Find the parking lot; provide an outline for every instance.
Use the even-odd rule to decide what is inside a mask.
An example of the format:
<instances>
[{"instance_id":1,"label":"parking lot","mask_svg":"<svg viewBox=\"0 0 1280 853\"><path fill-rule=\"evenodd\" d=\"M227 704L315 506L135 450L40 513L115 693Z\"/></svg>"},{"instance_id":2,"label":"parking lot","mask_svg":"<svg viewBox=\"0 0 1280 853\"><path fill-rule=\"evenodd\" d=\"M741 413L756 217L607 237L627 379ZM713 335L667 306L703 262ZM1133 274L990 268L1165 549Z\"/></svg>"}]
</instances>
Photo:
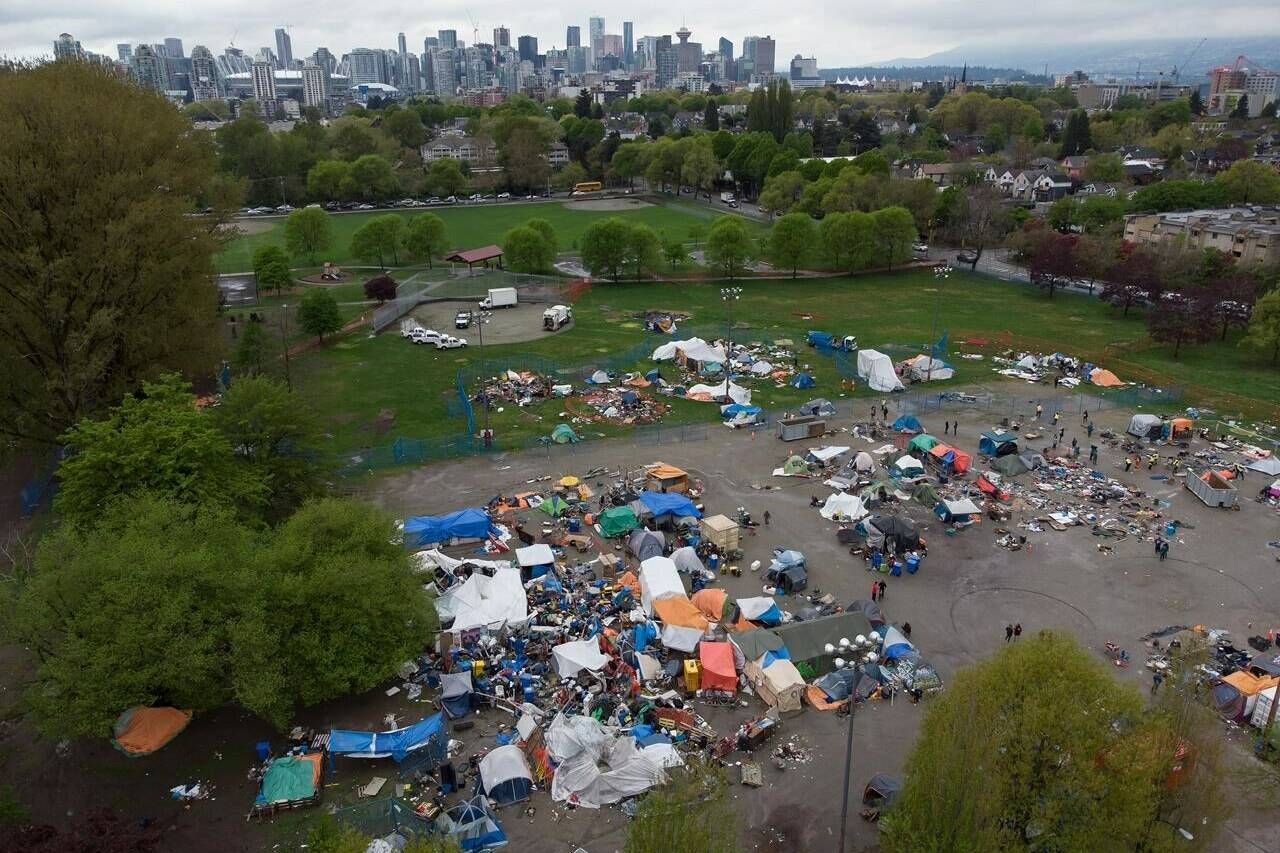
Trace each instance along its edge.
<instances>
[{"instance_id":1,"label":"parking lot","mask_svg":"<svg viewBox=\"0 0 1280 853\"><path fill-rule=\"evenodd\" d=\"M485 344L503 344L539 340L557 333L543 330L543 311L550 306L540 303L522 303L510 308L491 311L483 330ZM478 346L480 330L477 321L473 320L468 328L462 329L455 328L455 317L459 311L471 311L474 317L477 310L477 300L447 300L423 304L413 310L412 315L422 326L465 339L471 347ZM565 331L573 327L571 322L558 331Z\"/></svg>"}]
</instances>

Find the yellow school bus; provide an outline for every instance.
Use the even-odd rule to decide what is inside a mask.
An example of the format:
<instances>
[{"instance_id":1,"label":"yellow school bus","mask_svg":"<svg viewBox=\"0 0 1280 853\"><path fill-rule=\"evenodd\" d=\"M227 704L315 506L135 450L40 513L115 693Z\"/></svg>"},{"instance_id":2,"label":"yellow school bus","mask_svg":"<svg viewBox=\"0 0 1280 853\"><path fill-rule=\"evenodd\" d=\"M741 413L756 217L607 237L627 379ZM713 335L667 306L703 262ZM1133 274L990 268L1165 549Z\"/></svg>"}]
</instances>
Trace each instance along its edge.
<instances>
[{"instance_id":1,"label":"yellow school bus","mask_svg":"<svg viewBox=\"0 0 1280 853\"><path fill-rule=\"evenodd\" d=\"M576 183L571 194L579 194L602 191L604 185L599 181L589 181Z\"/></svg>"}]
</instances>

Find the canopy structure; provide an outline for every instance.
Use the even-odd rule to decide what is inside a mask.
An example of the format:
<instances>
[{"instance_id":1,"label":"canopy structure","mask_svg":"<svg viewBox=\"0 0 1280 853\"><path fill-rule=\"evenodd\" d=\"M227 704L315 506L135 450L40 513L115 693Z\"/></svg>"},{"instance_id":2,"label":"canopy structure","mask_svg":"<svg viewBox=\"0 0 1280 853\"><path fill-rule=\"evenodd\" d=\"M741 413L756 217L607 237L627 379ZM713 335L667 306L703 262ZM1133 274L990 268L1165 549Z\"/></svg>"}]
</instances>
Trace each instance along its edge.
<instances>
[{"instance_id":1,"label":"canopy structure","mask_svg":"<svg viewBox=\"0 0 1280 853\"><path fill-rule=\"evenodd\" d=\"M554 554L550 546L544 543L540 543L516 549L517 563L523 568L554 565Z\"/></svg>"},{"instance_id":2,"label":"canopy structure","mask_svg":"<svg viewBox=\"0 0 1280 853\"><path fill-rule=\"evenodd\" d=\"M698 647L699 658L701 665L701 684L703 689L713 689L726 691L732 693L737 691L737 676L734 661L733 647L727 642L716 642L702 641Z\"/></svg>"},{"instance_id":3,"label":"canopy structure","mask_svg":"<svg viewBox=\"0 0 1280 853\"><path fill-rule=\"evenodd\" d=\"M770 626L781 624L783 617L782 612L772 597L765 596L740 598L735 601L743 617L748 620Z\"/></svg>"},{"instance_id":4,"label":"canopy structure","mask_svg":"<svg viewBox=\"0 0 1280 853\"><path fill-rule=\"evenodd\" d=\"M816 398L808 401L799 407L800 414L806 416L829 417L834 416L837 412L835 405L825 398Z\"/></svg>"},{"instance_id":5,"label":"canopy structure","mask_svg":"<svg viewBox=\"0 0 1280 853\"><path fill-rule=\"evenodd\" d=\"M1159 416L1148 414L1135 414L1130 421L1127 432L1138 437L1149 438L1159 438L1163 428L1163 421Z\"/></svg>"},{"instance_id":6,"label":"canopy structure","mask_svg":"<svg viewBox=\"0 0 1280 853\"><path fill-rule=\"evenodd\" d=\"M443 625L451 622L449 630L454 633L482 627L522 626L528 619L528 602L520 571L509 566L495 570L491 577L477 571L461 584L456 585L435 599L435 607Z\"/></svg>"},{"instance_id":7,"label":"canopy structure","mask_svg":"<svg viewBox=\"0 0 1280 853\"><path fill-rule=\"evenodd\" d=\"M806 687L804 678L791 660L779 658L762 667L759 661L748 661L744 669L744 673L759 695L767 704L781 712L794 712L802 710L802 700Z\"/></svg>"},{"instance_id":8,"label":"canopy structure","mask_svg":"<svg viewBox=\"0 0 1280 853\"><path fill-rule=\"evenodd\" d=\"M979 452L985 456L995 457L1017 452L1017 435L1012 432L996 431L986 431L981 434L979 442Z\"/></svg>"},{"instance_id":9,"label":"canopy structure","mask_svg":"<svg viewBox=\"0 0 1280 853\"><path fill-rule=\"evenodd\" d=\"M598 639L591 638L578 641L563 643L553 648L553 655L557 674L562 678L573 678L582 670L599 671L610 659L600 652Z\"/></svg>"},{"instance_id":10,"label":"canopy structure","mask_svg":"<svg viewBox=\"0 0 1280 853\"><path fill-rule=\"evenodd\" d=\"M602 513L598 518L601 534L607 538L621 535L638 527L639 523L634 512L627 506L610 508Z\"/></svg>"},{"instance_id":11,"label":"canopy structure","mask_svg":"<svg viewBox=\"0 0 1280 853\"><path fill-rule=\"evenodd\" d=\"M509 804L527 799L532 786L532 774L521 748L512 743L494 748L481 759L479 766L482 792L491 800L499 804Z\"/></svg>"},{"instance_id":12,"label":"canopy structure","mask_svg":"<svg viewBox=\"0 0 1280 853\"><path fill-rule=\"evenodd\" d=\"M928 433L920 433L911 439L908 444L908 449L917 452L928 452L940 441Z\"/></svg>"},{"instance_id":13,"label":"canopy structure","mask_svg":"<svg viewBox=\"0 0 1280 853\"><path fill-rule=\"evenodd\" d=\"M859 497L845 493L836 493L829 496L819 512L822 517L828 520L853 522L865 517L868 513L863 502Z\"/></svg>"},{"instance_id":14,"label":"canopy structure","mask_svg":"<svg viewBox=\"0 0 1280 853\"><path fill-rule=\"evenodd\" d=\"M701 518L701 513L689 498L682 494L676 493L646 491L640 492L639 499L650 511L656 521L660 521L664 516Z\"/></svg>"},{"instance_id":15,"label":"canopy structure","mask_svg":"<svg viewBox=\"0 0 1280 853\"><path fill-rule=\"evenodd\" d=\"M771 630L784 644L790 654L790 659L798 666L803 664L816 671L830 669L833 656L826 651L826 645L835 645L843 638L852 639L859 635L869 634L872 629L867 617L859 612L846 612L811 620L790 622Z\"/></svg>"},{"instance_id":16,"label":"canopy structure","mask_svg":"<svg viewBox=\"0 0 1280 853\"><path fill-rule=\"evenodd\" d=\"M919 460L912 456L908 455L904 455L895 461L894 466L896 469L909 476L924 473L924 465Z\"/></svg>"},{"instance_id":17,"label":"canopy structure","mask_svg":"<svg viewBox=\"0 0 1280 853\"><path fill-rule=\"evenodd\" d=\"M632 531L629 537L627 545L629 551L638 559L642 561L661 556L665 548L665 538L660 532L643 528L639 528Z\"/></svg>"},{"instance_id":18,"label":"canopy structure","mask_svg":"<svg viewBox=\"0 0 1280 853\"><path fill-rule=\"evenodd\" d=\"M489 517L487 511L481 508L470 508L439 516L412 516L405 519L403 532L405 547L418 548L456 538L465 539L469 538L484 539L497 532Z\"/></svg>"},{"instance_id":19,"label":"canopy structure","mask_svg":"<svg viewBox=\"0 0 1280 853\"><path fill-rule=\"evenodd\" d=\"M322 753L314 752L301 755L281 756L270 761L263 774L255 805L266 805L307 800L316 796L319 790L322 773Z\"/></svg>"},{"instance_id":20,"label":"canopy structure","mask_svg":"<svg viewBox=\"0 0 1280 853\"><path fill-rule=\"evenodd\" d=\"M870 349L863 349L858 351L857 364L857 371L859 376L868 386L872 391L889 392L903 390L904 387L894 370L893 363L889 356L876 350Z\"/></svg>"},{"instance_id":21,"label":"canopy structure","mask_svg":"<svg viewBox=\"0 0 1280 853\"><path fill-rule=\"evenodd\" d=\"M685 596L685 590L676 566L671 559L661 556L654 556L642 561L639 573L642 606L651 617L654 613L653 605L655 601L670 596Z\"/></svg>"},{"instance_id":22,"label":"canopy structure","mask_svg":"<svg viewBox=\"0 0 1280 853\"><path fill-rule=\"evenodd\" d=\"M495 813L491 810L484 795L478 795L451 808L437 820L437 828L454 838L465 853L499 849L507 844L507 837L500 824Z\"/></svg>"},{"instance_id":23,"label":"canopy structure","mask_svg":"<svg viewBox=\"0 0 1280 853\"><path fill-rule=\"evenodd\" d=\"M576 443L581 439L568 424L560 423L553 430L550 437L553 442L559 444Z\"/></svg>"},{"instance_id":24,"label":"canopy structure","mask_svg":"<svg viewBox=\"0 0 1280 853\"><path fill-rule=\"evenodd\" d=\"M808 453L808 460L819 464L826 465L841 456L849 452L850 446L825 446L817 448L810 449Z\"/></svg>"},{"instance_id":25,"label":"canopy structure","mask_svg":"<svg viewBox=\"0 0 1280 853\"><path fill-rule=\"evenodd\" d=\"M793 377L790 384L793 388L800 389L805 389L814 387L816 383L812 376L806 372L800 372Z\"/></svg>"},{"instance_id":26,"label":"canopy structure","mask_svg":"<svg viewBox=\"0 0 1280 853\"><path fill-rule=\"evenodd\" d=\"M180 733L189 723L194 713L190 710L181 710L171 707L155 707L137 706L123 712L113 726L112 745L130 757L138 757L148 755L160 749Z\"/></svg>"},{"instance_id":27,"label":"canopy structure","mask_svg":"<svg viewBox=\"0 0 1280 853\"><path fill-rule=\"evenodd\" d=\"M409 726L380 733L342 730L335 729L330 731L328 750L331 754L340 754L358 758L376 758L391 757L400 762L407 754L424 746L443 731L443 715L438 713ZM467 677L469 685L469 673L464 673Z\"/></svg>"},{"instance_id":28,"label":"canopy structure","mask_svg":"<svg viewBox=\"0 0 1280 853\"><path fill-rule=\"evenodd\" d=\"M905 414L900 416L892 423L892 430L899 432L914 433L919 433L923 432L923 428L920 422L914 415L909 414Z\"/></svg>"},{"instance_id":29,"label":"canopy structure","mask_svg":"<svg viewBox=\"0 0 1280 853\"><path fill-rule=\"evenodd\" d=\"M716 385L696 384L687 389L685 395L688 399L722 403L730 403L751 404L751 392L727 379Z\"/></svg>"}]
</instances>

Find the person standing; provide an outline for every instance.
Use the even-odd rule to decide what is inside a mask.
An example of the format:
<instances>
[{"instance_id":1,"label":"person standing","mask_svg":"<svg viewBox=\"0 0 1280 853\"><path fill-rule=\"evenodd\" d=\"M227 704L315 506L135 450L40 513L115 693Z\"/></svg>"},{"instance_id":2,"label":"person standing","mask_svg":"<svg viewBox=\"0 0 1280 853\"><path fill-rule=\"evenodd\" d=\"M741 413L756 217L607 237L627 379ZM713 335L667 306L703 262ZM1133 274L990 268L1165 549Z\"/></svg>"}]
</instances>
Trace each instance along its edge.
<instances>
[{"instance_id":1,"label":"person standing","mask_svg":"<svg viewBox=\"0 0 1280 853\"><path fill-rule=\"evenodd\" d=\"M1052 418L1052 422L1055 427L1059 422L1061 413L1058 411L1054 411Z\"/></svg>"},{"instance_id":2,"label":"person standing","mask_svg":"<svg viewBox=\"0 0 1280 853\"><path fill-rule=\"evenodd\" d=\"M873 579L871 586L871 599L873 602L877 601L878 591L878 586L877 582Z\"/></svg>"},{"instance_id":3,"label":"person standing","mask_svg":"<svg viewBox=\"0 0 1280 853\"><path fill-rule=\"evenodd\" d=\"M958 421L952 421L952 433L953 437L958 435Z\"/></svg>"},{"instance_id":4,"label":"person standing","mask_svg":"<svg viewBox=\"0 0 1280 853\"><path fill-rule=\"evenodd\" d=\"M770 511L765 510L763 514L763 519L765 527L770 525L771 515Z\"/></svg>"},{"instance_id":5,"label":"person standing","mask_svg":"<svg viewBox=\"0 0 1280 853\"><path fill-rule=\"evenodd\" d=\"M1043 410L1042 405L1036 404L1034 419L1038 421L1041 418Z\"/></svg>"},{"instance_id":6,"label":"person standing","mask_svg":"<svg viewBox=\"0 0 1280 853\"><path fill-rule=\"evenodd\" d=\"M884 580L880 580L878 584L879 599L882 603L885 596L887 585Z\"/></svg>"},{"instance_id":7,"label":"person standing","mask_svg":"<svg viewBox=\"0 0 1280 853\"><path fill-rule=\"evenodd\" d=\"M1152 678L1151 695L1155 695L1163 681L1163 674L1158 671L1154 671Z\"/></svg>"},{"instance_id":8,"label":"person standing","mask_svg":"<svg viewBox=\"0 0 1280 853\"><path fill-rule=\"evenodd\" d=\"M1097 464L1098 460L1098 445L1094 444L1090 444L1090 448L1089 461L1094 464Z\"/></svg>"},{"instance_id":9,"label":"person standing","mask_svg":"<svg viewBox=\"0 0 1280 853\"><path fill-rule=\"evenodd\" d=\"M1126 455L1125 462L1125 473L1130 472L1133 464L1133 460L1132 456Z\"/></svg>"},{"instance_id":10,"label":"person standing","mask_svg":"<svg viewBox=\"0 0 1280 853\"><path fill-rule=\"evenodd\" d=\"M1020 623L1016 623L1014 627L1013 632L1014 641L1017 641L1020 637L1022 633L1022 627Z\"/></svg>"},{"instance_id":11,"label":"person standing","mask_svg":"<svg viewBox=\"0 0 1280 853\"><path fill-rule=\"evenodd\" d=\"M887 421L888 408L886 403L882 402L881 407L882 420Z\"/></svg>"},{"instance_id":12,"label":"person standing","mask_svg":"<svg viewBox=\"0 0 1280 853\"><path fill-rule=\"evenodd\" d=\"M944 421L944 435L948 434L950 429L950 421Z\"/></svg>"},{"instance_id":13,"label":"person standing","mask_svg":"<svg viewBox=\"0 0 1280 853\"><path fill-rule=\"evenodd\" d=\"M1091 438L1094 431L1094 424L1091 422L1089 422L1086 427L1087 436Z\"/></svg>"},{"instance_id":14,"label":"person standing","mask_svg":"<svg viewBox=\"0 0 1280 853\"><path fill-rule=\"evenodd\" d=\"M1014 630L1013 626L1007 624L1005 629L1006 643L1010 642L1013 638Z\"/></svg>"},{"instance_id":15,"label":"person standing","mask_svg":"<svg viewBox=\"0 0 1280 853\"><path fill-rule=\"evenodd\" d=\"M1089 422L1089 414L1087 410L1084 410L1082 416L1082 425L1087 425Z\"/></svg>"},{"instance_id":16,"label":"person standing","mask_svg":"<svg viewBox=\"0 0 1280 853\"><path fill-rule=\"evenodd\" d=\"M1162 540L1160 548L1160 560L1163 561L1166 559L1169 551L1170 544L1168 540Z\"/></svg>"},{"instance_id":17,"label":"person standing","mask_svg":"<svg viewBox=\"0 0 1280 853\"><path fill-rule=\"evenodd\" d=\"M877 408L874 404L871 408L871 420L873 423L876 419L877 412Z\"/></svg>"},{"instance_id":18,"label":"person standing","mask_svg":"<svg viewBox=\"0 0 1280 853\"><path fill-rule=\"evenodd\" d=\"M909 622L904 622L901 627L902 632L905 637L910 641L911 633L911 626Z\"/></svg>"}]
</instances>

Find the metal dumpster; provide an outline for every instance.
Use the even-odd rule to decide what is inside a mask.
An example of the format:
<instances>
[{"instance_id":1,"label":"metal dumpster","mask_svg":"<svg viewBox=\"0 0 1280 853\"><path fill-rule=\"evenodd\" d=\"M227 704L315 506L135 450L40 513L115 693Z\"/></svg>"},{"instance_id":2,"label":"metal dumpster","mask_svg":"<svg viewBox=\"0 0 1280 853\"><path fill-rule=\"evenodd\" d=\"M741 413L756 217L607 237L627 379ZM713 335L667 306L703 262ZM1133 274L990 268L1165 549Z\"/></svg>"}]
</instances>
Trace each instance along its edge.
<instances>
[{"instance_id":1,"label":"metal dumpster","mask_svg":"<svg viewBox=\"0 0 1280 853\"><path fill-rule=\"evenodd\" d=\"M1238 499L1238 491L1231 483L1215 471L1208 471L1204 475L1196 476L1188 474L1186 481L1187 488L1208 506L1228 508L1236 507Z\"/></svg>"},{"instance_id":2,"label":"metal dumpster","mask_svg":"<svg viewBox=\"0 0 1280 853\"><path fill-rule=\"evenodd\" d=\"M827 430L827 423L825 418L810 415L785 418L777 420L777 436L784 441L802 440L822 436Z\"/></svg>"}]
</instances>

